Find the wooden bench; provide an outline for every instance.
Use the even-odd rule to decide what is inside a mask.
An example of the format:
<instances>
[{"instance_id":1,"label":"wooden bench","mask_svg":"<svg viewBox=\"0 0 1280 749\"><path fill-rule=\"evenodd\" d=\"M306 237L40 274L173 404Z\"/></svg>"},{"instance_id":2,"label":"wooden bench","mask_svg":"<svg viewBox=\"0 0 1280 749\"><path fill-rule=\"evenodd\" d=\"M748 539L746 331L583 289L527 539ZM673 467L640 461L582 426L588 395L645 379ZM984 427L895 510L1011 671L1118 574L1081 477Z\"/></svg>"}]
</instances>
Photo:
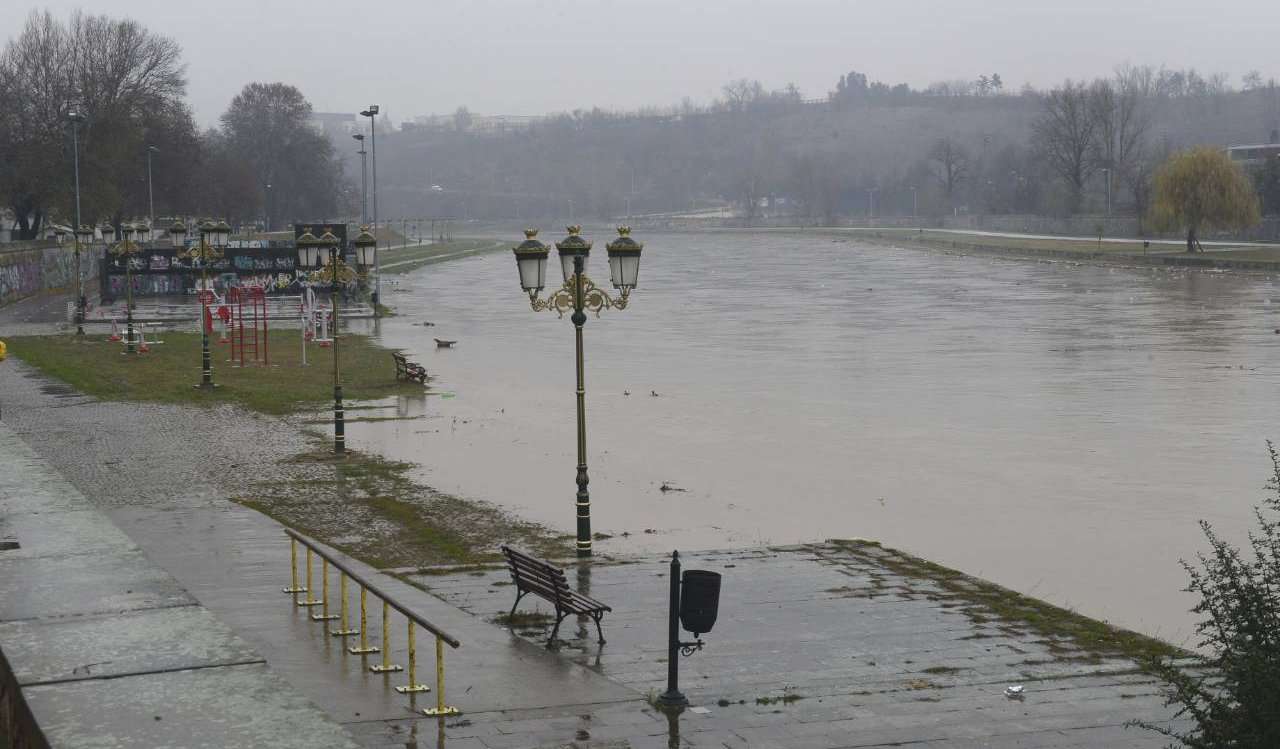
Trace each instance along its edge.
<instances>
[{"instance_id":1,"label":"wooden bench","mask_svg":"<svg viewBox=\"0 0 1280 749\"><path fill-rule=\"evenodd\" d=\"M606 612L611 612L611 607L577 592L568 585L564 572L555 566L506 546L501 546L518 592L509 616L513 617L523 595L531 593L551 603L556 609L556 622L547 644L552 644L555 640L562 621L571 614L590 616L596 624L600 645L605 643L601 627L601 619Z\"/></svg>"},{"instance_id":2,"label":"wooden bench","mask_svg":"<svg viewBox=\"0 0 1280 749\"><path fill-rule=\"evenodd\" d=\"M392 352L392 356L395 362L396 368L396 379L414 381L425 384L427 377L427 371L420 365L416 363L408 361L404 355L396 352Z\"/></svg>"}]
</instances>

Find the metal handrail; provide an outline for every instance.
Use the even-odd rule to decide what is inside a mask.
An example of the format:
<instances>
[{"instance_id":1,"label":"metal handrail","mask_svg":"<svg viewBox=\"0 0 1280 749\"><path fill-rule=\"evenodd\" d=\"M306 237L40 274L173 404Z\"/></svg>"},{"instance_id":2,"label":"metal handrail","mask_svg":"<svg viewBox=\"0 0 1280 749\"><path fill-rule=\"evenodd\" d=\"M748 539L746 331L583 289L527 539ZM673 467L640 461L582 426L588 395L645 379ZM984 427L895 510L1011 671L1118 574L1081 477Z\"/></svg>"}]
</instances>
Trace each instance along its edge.
<instances>
[{"instance_id":1,"label":"metal handrail","mask_svg":"<svg viewBox=\"0 0 1280 749\"><path fill-rule=\"evenodd\" d=\"M289 528L284 528L285 533L317 554L369 591L406 617L413 620L420 626L442 639L455 649L460 647L460 642L454 637L396 601L373 583L340 561L332 557L313 540Z\"/></svg>"},{"instance_id":2,"label":"metal handrail","mask_svg":"<svg viewBox=\"0 0 1280 749\"><path fill-rule=\"evenodd\" d=\"M444 705L444 643L456 649L461 646L459 641L415 612L396 601L377 585L319 546L316 541L285 527L284 532L290 537L291 565L291 586L282 590L291 595L294 605L301 607L322 606L321 613L312 615L311 620L325 623L327 634L336 637L360 636L359 645L344 649L348 653L362 657L381 651L381 663L368 666L373 673L399 672L405 669L390 662L391 643L389 625L390 609L394 608L407 619L408 684L394 688L403 695L430 691L430 686L416 682L416 646L415 623L435 635L437 707L422 710L425 714L433 716L457 715L458 709ZM382 601L382 646L369 645L366 597L369 591ZM358 630L348 624L347 578L354 580L360 587L360 622ZM330 563L340 571L340 614L329 614L329 567ZM321 557L322 595L318 600L312 596L312 553ZM297 547L300 542L306 550L305 585L299 585ZM330 630L327 622L340 619L339 629ZM297 593L304 593L306 597L299 601Z\"/></svg>"}]
</instances>

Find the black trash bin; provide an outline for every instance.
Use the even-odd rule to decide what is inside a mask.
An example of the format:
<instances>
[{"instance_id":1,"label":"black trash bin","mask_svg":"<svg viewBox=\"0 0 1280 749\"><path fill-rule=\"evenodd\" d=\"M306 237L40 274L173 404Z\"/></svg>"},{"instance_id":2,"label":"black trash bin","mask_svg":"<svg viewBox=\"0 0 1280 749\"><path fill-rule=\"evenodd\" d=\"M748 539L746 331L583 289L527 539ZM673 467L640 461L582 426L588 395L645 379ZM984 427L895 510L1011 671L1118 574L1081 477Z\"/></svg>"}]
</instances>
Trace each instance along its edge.
<instances>
[{"instance_id":1,"label":"black trash bin","mask_svg":"<svg viewBox=\"0 0 1280 749\"><path fill-rule=\"evenodd\" d=\"M688 570L683 573L681 590L680 611L680 619L684 629L698 636L711 630L717 617L721 578L719 573L702 570Z\"/></svg>"}]
</instances>

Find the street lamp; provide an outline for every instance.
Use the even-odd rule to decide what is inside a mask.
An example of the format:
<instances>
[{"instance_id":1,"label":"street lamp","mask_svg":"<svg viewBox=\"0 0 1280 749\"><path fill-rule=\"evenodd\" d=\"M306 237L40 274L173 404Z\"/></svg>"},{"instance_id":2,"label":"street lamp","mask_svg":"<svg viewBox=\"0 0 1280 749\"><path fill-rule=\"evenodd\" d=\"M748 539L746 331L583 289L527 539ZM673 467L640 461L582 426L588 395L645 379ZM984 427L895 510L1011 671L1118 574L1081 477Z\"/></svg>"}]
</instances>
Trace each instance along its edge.
<instances>
[{"instance_id":1,"label":"street lamp","mask_svg":"<svg viewBox=\"0 0 1280 749\"><path fill-rule=\"evenodd\" d=\"M75 186L76 215L75 219L77 228L74 252L76 268L77 290L77 300L75 318L77 329L77 335L84 335L83 325L86 313L86 301L83 282L83 269L81 258L82 231L85 227L81 224L80 185L78 163L78 133L80 125L86 120L86 115L76 110L67 112L66 118L72 123L73 137L73 151ZM92 240L92 231L89 231L89 239Z\"/></svg>"},{"instance_id":2,"label":"street lamp","mask_svg":"<svg viewBox=\"0 0 1280 749\"><path fill-rule=\"evenodd\" d=\"M352 138L359 142L360 146L357 152L361 157L362 171L362 210L361 221L362 225L367 224L368 220L368 197L367 174L367 152L364 147L365 136L362 134L353 134Z\"/></svg>"},{"instance_id":3,"label":"street lamp","mask_svg":"<svg viewBox=\"0 0 1280 749\"><path fill-rule=\"evenodd\" d=\"M913 185L909 189L911 190L913 197L913 204L912 217L913 219L918 217L918 190L917 186Z\"/></svg>"},{"instance_id":4,"label":"street lamp","mask_svg":"<svg viewBox=\"0 0 1280 749\"><path fill-rule=\"evenodd\" d=\"M137 344L133 322L133 308L132 269L133 259L140 249L139 245L135 242L136 230L132 224L124 223L121 227L121 233L122 239L113 246L110 251L124 262L126 271L126 316L127 320L126 337L126 354L137 354Z\"/></svg>"},{"instance_id":5,"label":"street lamp","mask_svg":"<svg viewBox=\"0 0 1280 749\"><path fill-rule=\"evenodd\" d=\"M370 121L370 128L372 159L372 179L373 187L372 191L373 201L372 206L374 235L376 240L378 224L377 176L376 163L376 123L375 118L379 112L379 105L370 105L367 109L360 112L361 116L368 117ZM376 316L380 296L380 274L375 260L374 272L375 276L375 286L372 300Z\"/></svg>"},{"instance_id":6,"label":"street lamp","mask_svg":"<svg viewBox=\"0 0 1280 749\"><path fill-rule=\"evenodd\" d=\"M202 334L201 361L201 381L195 388L206 390L211 390L218 386L213 383L209 334L210 319L208 306L214 295L209 283L207 270L211 262L223 256L223 250L229 239L229 226L222 222L203 221L196 227L200 235L199 244L189 250L185 256L199 263L201 271L201 285L197 293L201 304L200 326ZM179 247L184 245L187 230L180 220L169 229L172 243Z\"/></svg>"},{"instance_id":7,"label":"street lamp","mask_svg":"<svg viewBox=\"0 0 1280 749\"><path fill-rule=\"evenodd\" d=\"M356 258L357 266L360 271L365 272L377 262L377 246L376 237L370 231L368 226L364 226L359 234L352 242L356 250Z\"/></svg>"},{"instance_id":8,"label":"street lamp","mask_svg":"<svg viewBox=\"0 0 1280 749\"><path fill-rule=\"evenodd\" d=\"M314 281L327 282L331 284L333 371L334 399L334 452L338 455L345 454L345 441L344 414L339 364L339 316L340 290L342 285L350 282L356 278L356 273L343 261L340 249L340 241L331 231L327 231L317 239L313 237L307 241L307 245L318 248L322 257L327 257L328 261L325 267L311 275ZM311 234L308 229L298 240L299 245Z\"/></svg>"},{"instance_id":9,"label":"street lamp","mask_svg":"<svg viewBox=\"0 0 1280 749\"><path fill-rule=\"evenodd\" d=\"M550 248L536 239L537 229L527 229L525 241L513 249L517 263L521 286L528 295L533 311L553 310L561 317L572 309L571 320L575 326L577 439L576 508L577 533L576 550L579 557L592 556L592 541L586 457L586 439L583 330L587 309L598 315L601 310L611 308L626 309L631 291L637 286L640 255L644 246L630 237L630 227L618 227L619 237L607 245L611 283L621 293L615 298L595 286L585 273L592 243L580 236L581 226L568 226L568 236L555 244L560 257L564 284L544 300L537 296L545 286L546 268Z\"/></svg>"},{"instance_id":10,"label":"street lamp","mask_svg":"<svg viewBox=\"0 0 1280 749\"><path fill-rule=\"evenodd\" d=\"M155 219L154 202L152 182L152 154L160 151L155 145L147 145L147 175L149 203L149 224L154 225Z\"/></svg>"}]
</instances>

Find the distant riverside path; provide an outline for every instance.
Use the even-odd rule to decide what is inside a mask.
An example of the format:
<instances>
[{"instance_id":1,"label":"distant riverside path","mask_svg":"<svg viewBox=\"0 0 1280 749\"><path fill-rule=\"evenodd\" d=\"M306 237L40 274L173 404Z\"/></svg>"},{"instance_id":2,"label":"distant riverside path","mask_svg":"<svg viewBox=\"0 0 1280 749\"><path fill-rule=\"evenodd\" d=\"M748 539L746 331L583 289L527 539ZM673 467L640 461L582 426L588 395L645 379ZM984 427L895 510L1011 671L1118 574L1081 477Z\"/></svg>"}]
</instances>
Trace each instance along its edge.
<instances>
[{"instance_id":1,"label":"distant riverside path","mask_svg":"<svg viewBox=\"0 0 1280 749\"><path fill-rule=\"evenodd\" d=\"M627 311L608 311L586 324L588 445L595 530L614 536L598 543L603 553L783 544L835 537L869 537L1082 612L1180 643L1194 623L1179 561L1204 547L1196 521L1208 518L1228 537L1241 540L1268 475L1265 439L1280 437L1280 284L1268 276L978 257L864 244L856 237L746 232L646 234L640 284ZM403 275L385 299L399 314L380 323L385 344L410 349L438 379L424 419L349 424L349 442L423 464L423 480L441 490L494 502L569 532L573 515L573 336L570 321L530 311L508 252L455 260ZM587 272L607 284L603 251ZM460 341L454 349L435 349L432 336ZM589 232L600 251L609 235L603 228Z\"/></svg>"}]
</instances>

